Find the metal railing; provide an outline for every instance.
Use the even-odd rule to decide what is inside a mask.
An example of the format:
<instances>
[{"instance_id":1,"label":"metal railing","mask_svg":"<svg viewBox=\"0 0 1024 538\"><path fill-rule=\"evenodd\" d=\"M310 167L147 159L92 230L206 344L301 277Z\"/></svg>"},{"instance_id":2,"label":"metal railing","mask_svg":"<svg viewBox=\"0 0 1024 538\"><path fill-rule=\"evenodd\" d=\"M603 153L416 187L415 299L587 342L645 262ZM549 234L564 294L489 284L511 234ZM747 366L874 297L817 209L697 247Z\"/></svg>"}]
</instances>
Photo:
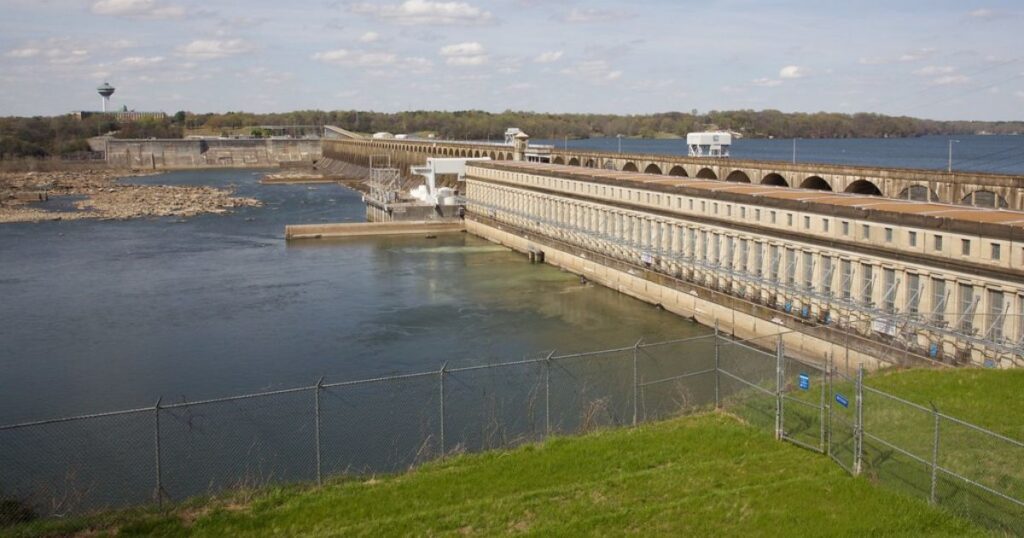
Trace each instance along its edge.
<instances>
[{"instance_id":1,"label":"metal railing","mask_svg":"<svg viewBox=\"0 0 1024 538\"><path fill-rule=\"evenodd\" d=\"M682 414L721 408L780 439L829 456L852 474L860 474L920 496L991 528L1024 533L1024 443L866 385L862 375L786 355L782 334L740 341L718 333L714 334L576 353L547 352L509 362L459 365L446 362L434 370L342 381L318 380L315 384L197 401L156 401L154 406L0 425L0 523L35 516L60 516L135 505L181 501L192 496L287 482L323 482L333 476L395 472L455 454L502 448L605 427L633 426Z\"/></svg>"},{"instance_id":2,"label":"metal railing","mask_svg":"<svg viewBox=\"0 0 1024 538\"><path fill-rule=\"evenodd\" d=\"M552 216L538 215L503 203L497 204L475 199L462 198L469 210L482 216L530 230L631 263L643 261L653 270L668 274L678 273L683 280L713 287L716 291L768 305L781 313L798 317L807 321L885 342L889 347L917 355L924 360L946 360L950 362L971 362L972 352L978 350L986 364L998 365L1004 359L1014 365L1024 364L1024 333L1016 341L1003 336L1007 329L1024 331L1024 315L1009 314L1005 310L997 314L942 311L938 316L924 312L888 309L845 294L841 289L846 282L840 281L840 289L811 287L785 278L779 267L780 259L774 259L770 276L737 268L731 256L726 261L717 256L705 258L692 247L685 253L664 245L664 238L654 235L645 240L634 226L624 222L620 231L606 220L578 225Z\"/></svg>"}]
</instances>

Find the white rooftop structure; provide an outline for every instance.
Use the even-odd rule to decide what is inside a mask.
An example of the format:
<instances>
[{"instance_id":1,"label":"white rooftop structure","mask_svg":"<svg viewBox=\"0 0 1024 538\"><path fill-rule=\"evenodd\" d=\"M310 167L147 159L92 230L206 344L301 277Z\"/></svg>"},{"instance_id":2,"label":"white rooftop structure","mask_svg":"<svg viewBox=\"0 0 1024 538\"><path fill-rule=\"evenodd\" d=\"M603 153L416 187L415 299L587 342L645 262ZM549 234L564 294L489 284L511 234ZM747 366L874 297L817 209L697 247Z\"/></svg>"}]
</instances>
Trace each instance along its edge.
<instances>
[{"instance_id":1,"label":"white rooftop structure","mask_svg":"<svg viewBox=\"0 0 1024 538\"><path fill-rule=\"evenodd\" d=\"M688 155L692 157L728 157L732 139L732 135L728 132L718 131L712 132L703 132L687 133Z\"/></svg>"}]
</instances>

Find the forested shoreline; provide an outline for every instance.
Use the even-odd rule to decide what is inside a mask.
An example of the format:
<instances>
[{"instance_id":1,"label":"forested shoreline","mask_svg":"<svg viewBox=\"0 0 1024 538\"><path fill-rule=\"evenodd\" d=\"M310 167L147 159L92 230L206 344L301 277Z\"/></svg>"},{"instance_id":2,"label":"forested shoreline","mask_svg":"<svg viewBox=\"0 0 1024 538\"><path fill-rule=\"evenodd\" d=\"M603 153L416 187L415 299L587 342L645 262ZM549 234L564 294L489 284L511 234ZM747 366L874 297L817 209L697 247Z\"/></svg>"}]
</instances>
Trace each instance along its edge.
<instances>
[{"instance_id":1,"label":"forested shoreline","mask_svg":"<svg viewBox=\"0 0 1024 538\"><path fill-rule=\"evenodd\" d=\"M307 126L305 132L316 132L313 126L336 125L353 131L366 133L383 132L431 135L444 139L499 140L507 127L519 127L535 138L585 138L622 136L647 138L680 137L689 132L711 129L730 130L750 138L863 138L982 134L1024 134L1024 121L989 122L985 121L942 121L864 113L854 114L820 113L786 113L774 110L713 111L702 113L671 112L641 115L583 114L556 114L510 111L495 113L480 111L414 111L390 113L347 110L331 111L308 110L268 114L237 112L196 114L180 111L161 121L148 120L120 125L103 116L93 116L80 121L70 116L0 118L0 158L60 156L88 151L87 138L110 133L117 138L176 138L191 134L218 136L263 136L271 133L257 126Z\"/></svg>"}]
</instances>

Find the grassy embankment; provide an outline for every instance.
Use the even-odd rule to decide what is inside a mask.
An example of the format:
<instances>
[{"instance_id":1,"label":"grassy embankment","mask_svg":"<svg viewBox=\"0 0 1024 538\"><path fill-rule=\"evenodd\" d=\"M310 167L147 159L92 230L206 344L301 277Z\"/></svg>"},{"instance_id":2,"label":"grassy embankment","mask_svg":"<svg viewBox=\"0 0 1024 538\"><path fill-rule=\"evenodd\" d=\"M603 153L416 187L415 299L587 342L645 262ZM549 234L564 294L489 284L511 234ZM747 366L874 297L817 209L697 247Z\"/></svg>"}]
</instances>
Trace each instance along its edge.
<instances>
[{"instance_id":1,"label":"grassy embankment","mask_svg":"<svg viewBox=\"0 0 1024 538\"><path fill-rule=\"evenodd\" d=\"M863 475L868 481L927 500L932 494L932 462L934 457L941 469L937 474L936 500L940 506L992 529L1020 534L1024 532L1024 507L986 491L985 487L1024 500L1024 448L946 418L940 418L938 451L934 453L936 420L932 406L946 416L966 421L1012 439L1024 440L1024 371L962 369L958 370L916 370L876 373L865 378L865 386L913 402L914 406L868 389L864 393L864 418ZM810 391L791 390L786 406L784 429L789 436L807 444L817 445L820 437L820 419L817 409L794 402L800 400L816 405L820 397L817 385ZM833 403L831 452L850 469L853 465L854 386L848 382L837 382L833 390L848 397L851 406L845 409ZM767 431L774 427L774 397L749 391L730 399L730 407L746 421ZM979 483L983 488L949 475L954 473Z\"/></svg>"},{"instance_id":2,"label":"grassy embankment","mask_svg":"<svg viewBox=\"0 0 1024 538\"><path fill-rule=\"evenodd\" d=\"M985 532L946 512L928 506L924 501L872 485L872 479L853 479L825 457L773 439L762 430L724 414L711 413L646 425L633 429L604 431L578 438L559 438L513 450L463 456L427 465L405 474L369 479L335 481L321 488L286 487L191 501L164 511L143 508L66 521L45 521L7 530L15 535L102 533L161 535L387 535L535 533L545 535L611 534L720 535L979 535ZM875 376L870 383L920 402L932 401L947 412L1015 436L1024 430L1020 389L1024 384L1024 372L959 371L951 372L906 372Z\"/></svg>"}]
</instances>

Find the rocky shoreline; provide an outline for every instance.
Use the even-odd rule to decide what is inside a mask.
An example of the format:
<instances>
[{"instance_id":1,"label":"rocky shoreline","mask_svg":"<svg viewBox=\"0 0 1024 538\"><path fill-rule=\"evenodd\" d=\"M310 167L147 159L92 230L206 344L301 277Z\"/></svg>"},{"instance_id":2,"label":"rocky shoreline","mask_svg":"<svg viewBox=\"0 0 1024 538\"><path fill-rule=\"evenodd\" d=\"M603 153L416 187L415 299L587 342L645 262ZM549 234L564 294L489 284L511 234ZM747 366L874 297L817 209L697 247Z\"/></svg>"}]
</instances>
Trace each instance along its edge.
<instances>
[{"instance_id":1,"label":"rocky shoreline","mask_svg":"<svg viewBox=\"0 0 1024 538\"><path fill-rule=\"evenodd\" d=\"M257 199L233 196L231 190L202 186L136 185L117 181L121 178L143 174L102 169L41 172L0 172L0 223L90 219L113 219L120 220L144 217L163 217L167 216L188 217L209 213L224 213L233 208L262 205ZM43 193L50 198L65 196L85 197L74 202L75 211L49 211L38 207L30 200L35 197L35 193Z\"/></svg>"}]
</instances>

